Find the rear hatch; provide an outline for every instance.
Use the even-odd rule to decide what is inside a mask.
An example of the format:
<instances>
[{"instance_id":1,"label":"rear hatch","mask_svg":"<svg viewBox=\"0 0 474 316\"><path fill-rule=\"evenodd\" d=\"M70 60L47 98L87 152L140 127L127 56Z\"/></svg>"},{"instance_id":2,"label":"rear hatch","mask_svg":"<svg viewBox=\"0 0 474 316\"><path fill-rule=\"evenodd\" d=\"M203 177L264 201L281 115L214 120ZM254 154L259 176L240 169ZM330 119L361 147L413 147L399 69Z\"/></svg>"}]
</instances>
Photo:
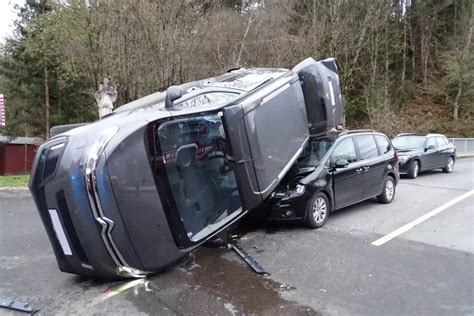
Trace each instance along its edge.
<instances>
[{"instance_id":1,"label":"rear hatch","mask_svg":"<svg viewBox=\"0 0 474 316\"><path fill-rule=\"evenodd\" d=\"M305 102L310 134L313 136L324 135L333 128L342 123L343 111L343 106L337 65L335 58L330 58L317 62L312 58L307 58L292 69L292 71L298 74L300 80Z\"/></svg>"}]
</instances>

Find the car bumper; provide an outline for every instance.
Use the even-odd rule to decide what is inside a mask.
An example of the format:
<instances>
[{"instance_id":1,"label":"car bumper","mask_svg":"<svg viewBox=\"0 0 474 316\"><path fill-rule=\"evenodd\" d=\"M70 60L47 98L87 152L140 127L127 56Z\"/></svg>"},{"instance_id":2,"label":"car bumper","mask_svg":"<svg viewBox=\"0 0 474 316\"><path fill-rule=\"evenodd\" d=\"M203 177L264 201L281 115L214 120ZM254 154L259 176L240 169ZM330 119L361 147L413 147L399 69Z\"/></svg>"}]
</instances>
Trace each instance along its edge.
<instances>
[{"instance_id":1,"label":"car bumper","mask_svg":"<svg viewBox=\"0 0 474 316\"><path fill-rule=\"evenodd\" d=\"M398 167L399 166L398 170L400 174L407 174L409 172L409 168L411 160L412 159L409 159L403 162L399 161Z\"/></svg>"},{"instance_id":2,"label":"car bumper","mask_svg":"<svg viewBox=\"0 0 474 316\"><path fill-rule=\"evenodd\" d=\"M268 205L269 203L271 210L267 220L272 221L284 221L303 220L305 215L307 197L306 192L302 194L298 194L291 190L287 190L281 193L277 193L270 197Z\"/></svg>"}]
</instances>

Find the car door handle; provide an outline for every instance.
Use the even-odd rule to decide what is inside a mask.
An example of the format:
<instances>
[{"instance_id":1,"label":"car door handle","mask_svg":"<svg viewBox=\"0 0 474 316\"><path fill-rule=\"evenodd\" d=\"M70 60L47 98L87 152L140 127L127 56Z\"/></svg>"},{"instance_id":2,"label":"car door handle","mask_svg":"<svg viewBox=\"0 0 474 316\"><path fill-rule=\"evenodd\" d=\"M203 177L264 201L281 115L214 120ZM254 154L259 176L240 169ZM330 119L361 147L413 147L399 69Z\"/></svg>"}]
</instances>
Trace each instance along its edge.
<instances>
[{"instance_id":1,"label":"car door handle","mask_svg":"<svg viewBox=\"0 0 474 316\"><path fill-rule=\"evenodd\" d=\"M361 168L359 168L354 170L359 174L364 170Z\"/></svg>"}]
</instances>

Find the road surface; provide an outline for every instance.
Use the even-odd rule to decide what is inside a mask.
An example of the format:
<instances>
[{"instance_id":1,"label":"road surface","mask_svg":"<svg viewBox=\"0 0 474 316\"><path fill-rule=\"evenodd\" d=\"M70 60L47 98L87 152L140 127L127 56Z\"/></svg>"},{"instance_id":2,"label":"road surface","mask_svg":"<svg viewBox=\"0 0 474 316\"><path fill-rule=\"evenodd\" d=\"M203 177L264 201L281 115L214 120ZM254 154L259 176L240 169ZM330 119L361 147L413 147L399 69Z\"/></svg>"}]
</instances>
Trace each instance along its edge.
<instances>
[{"instance_id":1,"label":"road surface","mask_svg":"<svg viewBox=\"0 0 474 316\"><path fill-rule=\"evenodd\" d=\"M126 314L193 315L212 314L225 315L254 314L345 315L474 314L474 195L465 197L453 205L448 204L474 189L474 159L458 160L453 174L445 174L435 171L422 174L415 180L401 178L393 204L382 205L370 200L332 213L325 227L317 230L307 229L299 225L241 224L232 233L245 233L238 241L271 275L265 276L256 275L230 250L201 248L173 268L143 280L107 283L62 273L58 270L51 247L28 191L0 191L0 298L16 299L28 302L44 315L71 313ZM409 229L378 246L372 244L406 225ZM412 228L412 223L421 218L421 222ZM422 219L433 210L435 215Z\"/></svg>"}]
</instances>

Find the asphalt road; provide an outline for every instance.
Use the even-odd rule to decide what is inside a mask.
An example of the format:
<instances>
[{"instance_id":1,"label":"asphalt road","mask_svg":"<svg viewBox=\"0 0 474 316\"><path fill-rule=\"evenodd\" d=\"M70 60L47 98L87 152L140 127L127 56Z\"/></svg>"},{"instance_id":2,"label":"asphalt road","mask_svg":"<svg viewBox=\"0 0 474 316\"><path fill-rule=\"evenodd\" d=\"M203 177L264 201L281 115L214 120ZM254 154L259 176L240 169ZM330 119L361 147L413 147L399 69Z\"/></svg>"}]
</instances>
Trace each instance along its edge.
<instances>
[{"instance_id":1,"label":"asphalt road","mask_svg":"<svg viewBox=\"0 0 474 316\"><path fill-rule=\"evenodd\" d=\"M52 250L28 191L0 191L0 298L17 299L28 302L43 315L72 313L93 314L157 314L161 315L188 314L200 315L205 314L227 315L252 314L393 315L423 314L428 315L474 315L474 195L464 199L380 246L373 246L373 242L468 192L474 189L474 158L457 161L454 173L446 174L435 171L422 174L415 180L401 179L393 204L382 205L369 201L332 213L326 226L317 230L306 229L298 225L240 224L232 233L243 233L238 243L269 271L270 276L260 276L252 272L233 252L223 249L201 248L175 267L147 279L124 282L104 283L63 273L58 270Z\"/></svg>"}]
</instances>

